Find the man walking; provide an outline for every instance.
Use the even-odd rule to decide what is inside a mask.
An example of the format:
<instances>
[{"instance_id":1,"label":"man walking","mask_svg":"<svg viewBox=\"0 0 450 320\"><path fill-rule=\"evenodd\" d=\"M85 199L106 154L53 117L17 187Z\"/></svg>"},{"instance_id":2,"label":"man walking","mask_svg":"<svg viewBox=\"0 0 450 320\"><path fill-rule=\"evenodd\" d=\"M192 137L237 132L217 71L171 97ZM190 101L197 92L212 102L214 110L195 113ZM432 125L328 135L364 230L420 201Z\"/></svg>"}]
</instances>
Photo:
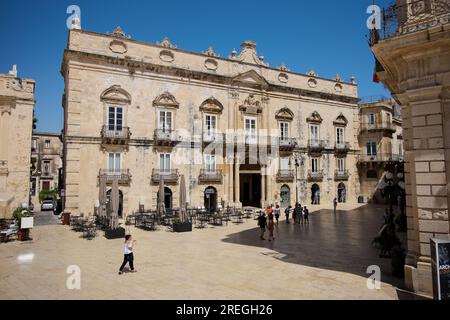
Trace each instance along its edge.
<instances>
[{"instance_id":1,"label":"man walking","mask_svg":"<svg viewBox=\"0 0 450 320\"><path fill-rule=\"evenodd\" d=\"M336 214L337 206L338 202L336 196L333 201L334 213L335 214Z\"/></svg>"},{"instance_id":2,"label":"man walking","mask_svg":"<svg viewBox=\"0 0 450 320\"><path fill-rule=\"evenodd\" d=\"M261 240L265 240L264 236L266 228L267 223L267 219L264 212L261 212L261 213L258 218L258 225L260 228L260 238Z\"/></svg>"}]
</instances>

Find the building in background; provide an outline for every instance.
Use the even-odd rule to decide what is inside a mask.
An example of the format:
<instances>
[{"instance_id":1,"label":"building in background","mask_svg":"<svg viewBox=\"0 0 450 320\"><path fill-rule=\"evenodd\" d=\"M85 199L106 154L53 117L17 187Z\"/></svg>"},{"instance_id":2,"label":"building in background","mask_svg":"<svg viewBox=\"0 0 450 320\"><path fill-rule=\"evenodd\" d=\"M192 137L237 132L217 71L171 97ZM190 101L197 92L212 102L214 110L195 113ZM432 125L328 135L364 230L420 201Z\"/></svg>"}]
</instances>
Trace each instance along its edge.
<instances>
[{"instance_id":1,"label":"building in background","mask_svg":"<svg viewBox=\"0 0 450 320\"><path fill-rule=\"evenodd\" d=\"M378 188L379 182L383 180L387 165L390 165L394 162L403 162L403 146L402 121L398 106L393 99L384 97L371 97L360 102L360 125L358 138L361 152L358 162L358 168L360 183L360 192L365 202L373 202L378 203L385 202L385 199Z\"/></svg>"},{"instance_id":2,"label":"building in background","mask_svg":"<svg viewBox=\"0 0 450 320\"><path fill-rule=\"evenodd\" d=\"M39 195L41 191L46 191L59 190L59 183L60 179L59 175L62 167L62 146L61 135L56 133L33 132L31 148L31 161L33 169L31 175L31 186L30 193L31 201L35 209L40 208Z\"/></svg>"},{"instance_id":3,"label":"building in background","mask_svg":"<svg viewBox=\"0 0 450 320\"><path fill-rule=\"evenodd\" d=\"M359 179L356 164L359 148L357 137L359 124L357 86L354 77L346 82L339 77L328 79L320 77L312 71L306 74L291 72L286 66L270 67L257 52L255 43L246 40L242 45L240 54L234 50L228 58L219 57L211 47L203 53L190 52L177 48L166 38L161 42L152 44L131 40L119 27L111 34L99 34L74 28L70 30L61 70L65 82L64 105L64 170L65 210L75 213L93 214L99 201L99 177L104 177L107 182L119 176L120 188L120 215L129 214L141 207L156 209L158 185L161 178L166 184L164 198L167 208L178 206L179 178L182 173L186 177L189 205L215 209L218 204L261 207L271 203L278 203L282 206L293 205L296 200L309 205L315 195L320 202L330 203L340 193L342 201L356 202L359 195ZM270 150L266 157L264 150Z\"/></svg>"},{"instance_id":4,"label":"building in background","mask_svg":"<svg viewBox=\"0 0 450 320\"><path fill-rule=\"evenodd\" d=\"M30 149L33 124L35 81L30 79L18 78L15 65L12 70L7 74L0 74L0 218L11 217L14 209L22 205L27 206L29 202L30 178Z\"/></svg>"},{"instance_id":5,"label":"building in background","mask_svg":"<svg viewBox=\"0 0 450 320\"><path fill-rule=\"evenodd\" d=\"M389 88L395 100L402 106L403 133L405 152L405 168L408 239L407 245L408 249L405 270L406 285L410 290L432 294L432 282L430 248L430 238L448 238L450 229L448 211L450 203L450 44L450 9L448 0L398 0L395 6L383 10L382 29L372 33L372 50L377 60L377 78Z\"/></svg>"}]
</instances>

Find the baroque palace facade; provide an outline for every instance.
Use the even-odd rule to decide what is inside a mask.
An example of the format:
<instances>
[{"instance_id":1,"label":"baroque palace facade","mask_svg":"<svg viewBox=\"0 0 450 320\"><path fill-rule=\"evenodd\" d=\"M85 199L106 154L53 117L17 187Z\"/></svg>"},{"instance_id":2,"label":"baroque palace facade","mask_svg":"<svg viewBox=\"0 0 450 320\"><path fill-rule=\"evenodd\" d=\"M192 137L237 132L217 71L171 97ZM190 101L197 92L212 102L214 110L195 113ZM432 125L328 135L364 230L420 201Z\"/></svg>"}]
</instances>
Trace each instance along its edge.
<instances>
[{"instance_id":1,"label":"baroque palace facade","mask_svg":"<svg viewBox=\"0 0 450 320\"><path fill-rule=\"evenodd\" d=\"M296 200L309 205L314 195L320 196L320 201L331 203L338 193L345 195L343 201L356 202L359 195L359 178L356 164L359 151L358 138L359 116L357 86L354 77L347 83L338 76L334 79L322 79L312 71L307 74L292 73L283 65L272 69L256 51L256 43L244 41L240 54L234 50L228 58L219 57L210 47L205 53L196 53L178 49L165 38L162 42L151 44L133 40L118 27L110 35L84 31L75 25L70 31L61 69L65 82L63 102L64 113L63 156L64 166L65 211L92 214L98 204L100 176L109 181L114 177L119 177L120 191L120 214L124 215L143 208L156 208L160 179L164 179L166 207L178 207L180 174L185 176L189 205L211 207L222 205L264 206L271 203L278 203L282 206L293 205Z\"/></svg>"}]
</instances>

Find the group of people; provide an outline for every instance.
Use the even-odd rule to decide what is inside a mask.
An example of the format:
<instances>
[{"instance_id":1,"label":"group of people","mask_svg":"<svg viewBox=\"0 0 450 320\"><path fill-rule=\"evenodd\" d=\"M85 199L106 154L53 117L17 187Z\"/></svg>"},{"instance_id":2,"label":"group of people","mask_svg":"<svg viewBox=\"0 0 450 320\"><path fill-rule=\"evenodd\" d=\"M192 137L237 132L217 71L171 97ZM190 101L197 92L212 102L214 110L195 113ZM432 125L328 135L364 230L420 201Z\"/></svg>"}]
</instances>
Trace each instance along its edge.
<instances>
[{"instance_id":1,"label":"group of people","mask_svg":"<svg viewBox=\"0 0 450 320\"><path fill-rule=\"evenodd\" d=\"M264 236L267 228L269 232L269 236L268 240L271 241L275 239L274 234L274 229L275 225L278 225L281 211L279 204L275 206L272 204L265 209L258 217L258 225L260 228L260 239L265 240ZM290 219L291 213L294 223L303 224L309 224L309 211L306 206L302 207L299 203L296 203L295 207L289 206L284 211L286 218L286 223L290 223Z\"/></svg>"}]
</instances>

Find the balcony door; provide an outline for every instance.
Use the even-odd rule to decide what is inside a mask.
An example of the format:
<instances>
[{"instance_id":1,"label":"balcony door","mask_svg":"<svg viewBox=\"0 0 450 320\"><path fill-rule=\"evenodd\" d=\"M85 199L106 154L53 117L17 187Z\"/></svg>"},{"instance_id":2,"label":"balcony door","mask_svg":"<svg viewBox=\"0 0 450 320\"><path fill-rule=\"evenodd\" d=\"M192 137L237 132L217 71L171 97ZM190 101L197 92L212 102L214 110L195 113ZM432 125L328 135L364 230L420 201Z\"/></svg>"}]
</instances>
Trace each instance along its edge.
<instances>
[{"instance_id":1,"label":"balcony door","mask_svg":"<svg viewBox=\"0 0 450 320\"><path fill-rule=\"evenodd\" d=\"M318 143L319 139L319 126L317 125L310 125L310 139L314 144Z\"/></svg>"},{"instance_id":2,"label":"balcony door","mask_svg":"<svg viewBox=\"0 0 450 320\"><path fill-rule=\"evenodd\" d=\"M108 130L111 131L122 131L123 125L123 107L117 106L109 106L108 109Z\"/></svg>"},{"instance_id":3,"label":"balcony door","mask_svg":"<svg viewBox=\"0 0 450 320\"><path fill-rule=\"evenodd\" d=\"M159 113L159 120L158 129L162 130L164 132L168 132L172 131L173 116L171 111L160 110Z\"/></svg>"},{"instance_id":4,"label":"balcony door","mask_svg":"<svg viewBox=\"0 0 450 320\"><path fill-rule=\"evenodd\" d=\"M205 172L208 173L214 173L216 170L216 159L215 155L207 154L205 154Z\"/></svg>"},{"instance_id":5,"label":"balcony door","mask_svg":"<svg viewBox=\"0 0 450 320\"><path fill-rule=\"evenodd\" d=\"M338 173L344 173L345 171L345 159L343 158L338 158L337 161L337 167Z\"/></svg>"},{"instance_id":6,"label":"balcony door","mask_svg":"<svg viewBox=\"0 0 450 320\"><path fill-rule=\"evenodd\" d=\"M285 171L289 170L289 158L280 158L280 167L281 171L287 172Z\"/></svg>"},{"instance_id":7,"label":"balcony door","mask_svg":"<svg viewBox=\"0 0 450 320\"><path fill-rule=\"evenodd\" d=\"M161 174L170 174L171 168L170 154L166 154L160 154L160 170Z\"/></svg>"},{"instance_id":8,"label":"balcony door","mask_svg":"<svg viewBox=\"0 0 450 320\"><path fill-rule=\"evenodd\" d=\"M205 114L205 123L204 130L205 134L209 137L214 137L217 127L217 116L215 115L211 115L207 114L206 116Z\"/></svg>"},{"instance_id":9,"label":"balcony door","mask_svg":"<svg viewBox=\"0 0 450 320\"><path fill-rule=\"evenodd\" d=\"M246 141L250 143L256 143L257 139L257 121L256 117L253 117L247 116L244 118L245 126L245 131Z\"/></svg>"},{"instance_id":10,"label":"balcony door","mask_svg":"<svg viewBox=\"0 0 450 320\"><path fill-rule=\"evenodd\" d=\"M339 146L344 144L344 128L342 127L337 127L336 130L336 144Z\"/></svg>"},{"instance_id":11,"label":"balcony door","mask_svg":"<svg viewBox=\"0 0 450 320\"><path fill-rule=\"evenodd\" d=\"M120 174L121 170L121 154L119 153L109 153L108 156L108 173L111 174Z\"/></svg>"},{"instance_id":12,"label":"balcony door","mask_svg":"<svg viewBox=\"0 0 450 320\"><path fill-rule=\"evenodd\" d=\"M280 127L280 140L283 142L287 141L287 140L289 136L289 126L288 122L281 122L279 123Z\"/></svg>"}]
</instances>

